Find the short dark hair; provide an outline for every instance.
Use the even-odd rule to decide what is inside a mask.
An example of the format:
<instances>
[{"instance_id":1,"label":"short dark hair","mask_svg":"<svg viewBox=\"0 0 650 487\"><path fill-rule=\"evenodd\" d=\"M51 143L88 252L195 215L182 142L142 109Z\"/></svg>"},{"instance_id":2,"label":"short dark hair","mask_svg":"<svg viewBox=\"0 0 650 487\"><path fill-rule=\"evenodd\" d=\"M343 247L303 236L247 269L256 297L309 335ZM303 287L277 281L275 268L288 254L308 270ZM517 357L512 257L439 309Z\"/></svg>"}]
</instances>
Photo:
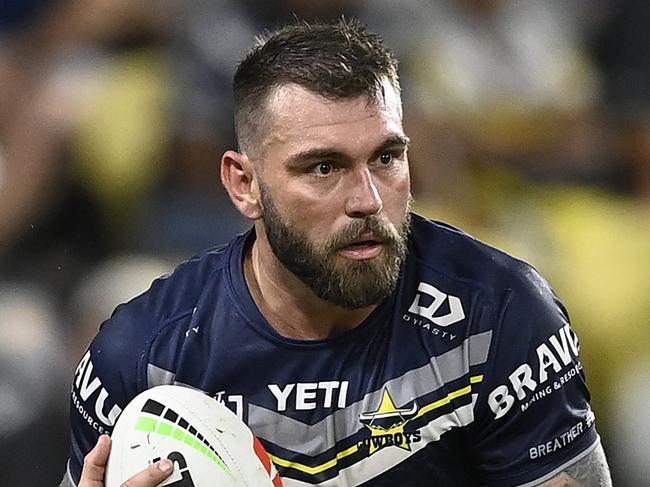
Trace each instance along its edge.
<instances>
[{"instance_id":1,"label":"short dark hair","mask_svg":"<svg viewBox=\"0 0 650 487\"><path fill-rule=\"evenodd\" d=\"M397 60L378 35L371 33L358 21L342 18L333 23L312 23L297 21L261 38L239 65L234 76L235 128L240 150L246 151L251 140L261 140L261 130L266 118L262 113L268 96L273 89L288 84L295 84L329 99L348 99L367 94L369 101L376 101L384 96L383 81L388 80L398 93L399 83L397 71Z\"/></svg>"}]
</instances>

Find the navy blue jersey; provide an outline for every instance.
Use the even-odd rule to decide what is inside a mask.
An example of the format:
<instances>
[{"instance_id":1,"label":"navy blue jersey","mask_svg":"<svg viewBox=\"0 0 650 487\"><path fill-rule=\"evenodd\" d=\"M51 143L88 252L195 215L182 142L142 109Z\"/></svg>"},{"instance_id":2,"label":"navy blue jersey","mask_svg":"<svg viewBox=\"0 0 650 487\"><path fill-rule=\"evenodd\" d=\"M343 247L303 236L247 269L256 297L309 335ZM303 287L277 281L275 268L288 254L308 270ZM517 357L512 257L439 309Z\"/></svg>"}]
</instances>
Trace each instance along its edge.
<instances>
[{"instance_id":1,"label":"navy blue jersey","mask_svg":"<svg viewBox=\"0 0 650 487\"><path fill-rule=\"evenodd\" d=\"M100 433L107 432L129 400L146 388L162 384L183 384L196 388L225 403L247 423L263 443L288 486L507 486L534 485L555 475L590 452L598 442L579 355L579 345L565 310L544 279L529 265L492 248L451 227L414 216L408 254L396 290L359 326L331 339L307 341L288 339L277 334L254 304L243 275L243 254L254 238L253 232L237 237L225 248L209 251L180 265L172 275L155 281L148 292L119 307L103 326L75 371L71 404L71 448L68 474L74 485L79 481L84 455L93 447Z\"/></svg>"}]
</instances>

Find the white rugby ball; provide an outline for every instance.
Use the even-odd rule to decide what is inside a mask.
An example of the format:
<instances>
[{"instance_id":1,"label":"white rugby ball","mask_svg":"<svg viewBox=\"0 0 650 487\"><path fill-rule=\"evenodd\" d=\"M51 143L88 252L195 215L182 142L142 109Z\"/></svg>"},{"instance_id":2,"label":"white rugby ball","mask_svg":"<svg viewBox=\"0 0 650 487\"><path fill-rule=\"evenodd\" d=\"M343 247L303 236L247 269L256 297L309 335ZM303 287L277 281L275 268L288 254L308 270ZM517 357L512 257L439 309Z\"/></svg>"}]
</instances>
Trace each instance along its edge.
<instances>
[{"instance_id":1,"label":"white rugby ball","mask_svg":"<svg viewBox=\"0 0 650 487\"><path fill-rule=\"evenodd\" d=\"M171 385L162 385L147 390L135 397L123 411L117 421L112 434L112 445L105 476L105 487L118 487L131 477L162 458L170 458L174 463L174 472L160 486L189 487L280 487L282 483L264 448L243 421L225 406L213 398L191 388Z\"/></svg>"}]
</instances>

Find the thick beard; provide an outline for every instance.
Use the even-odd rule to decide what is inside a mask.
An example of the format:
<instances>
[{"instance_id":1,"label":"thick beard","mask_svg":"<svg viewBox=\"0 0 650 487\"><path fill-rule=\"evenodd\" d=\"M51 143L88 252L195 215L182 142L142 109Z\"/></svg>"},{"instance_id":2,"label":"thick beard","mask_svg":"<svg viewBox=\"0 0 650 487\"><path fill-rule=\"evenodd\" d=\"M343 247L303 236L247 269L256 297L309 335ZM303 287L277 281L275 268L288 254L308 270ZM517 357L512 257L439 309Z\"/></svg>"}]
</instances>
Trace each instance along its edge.
<instances>
[{"instance_id":1,"label":"thick beard","mask_svg":"<svg viewBox=\"0 0 650 487\"><path fill-rule=\"evenodd\" d=\"M310 243L306 236L294 230L283 218L266 188L260 184L261 197L264 209L263 222L270 245L275 255L282 264L302 281L318 297L346 309L356 309L378 304L390 295L395 289L403 262L407 253L411 219L408 210L399 230L374 216L356 220L321 244ZM372 232L375 238L380 240L384 247L382 253L375 258L364 260L352 260L339 256L337 252L367 232Z\"/></svg>"}]
</instances>

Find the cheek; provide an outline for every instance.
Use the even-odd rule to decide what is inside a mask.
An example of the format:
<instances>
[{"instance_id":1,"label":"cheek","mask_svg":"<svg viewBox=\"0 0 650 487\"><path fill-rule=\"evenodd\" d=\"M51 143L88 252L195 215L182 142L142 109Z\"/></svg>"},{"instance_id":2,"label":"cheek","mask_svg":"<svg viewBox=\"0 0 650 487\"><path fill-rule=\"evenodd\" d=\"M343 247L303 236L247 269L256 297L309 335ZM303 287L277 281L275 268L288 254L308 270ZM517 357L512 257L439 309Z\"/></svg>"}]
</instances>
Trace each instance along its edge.
<instances>
[{"instance_id":1,"label":"cheek","mask_svg":"<svg viewBox=\"0 0 650 487\"><path fill-rule=\"evenodd\" d=\"M384 205L384 209L392 216L401 218L405 214L409 199L410 191L410 177L407 165L406 168L393 173L384 181L383 190L381 194Z\"/></svg>"},{"instance_id":2,"label":"cheek","mask_svg":"<svg viewBox=\"0 0 650 487\"><path fill-rule=\"evenodd\" d=\"M311 243L316 243L321 239L325 240L328 236L326 231L327 223L327 215L333 214L334 210L329 206L331 203L329 198L325 197L321 197L307 192L297 191L285 188L279 195L276 201L276 206L281 214L285 224L289 225L294 230L308 239Z\"/></svg>"},{"instance_id":3,"label":"cheek","mask_svg":"<svg viewBox=\"0 0 650 487\"><path fill-rule=\"evenodd\" d=\"M294 209L292 215L292 221L294 226L305 238L312 247L316 249L320 248L345 226L349 225L349 220L345 213L343 205L344 198L335 191L321 197L313 198L302 198L294 202Z\"/></svg>"}]
</instances>

